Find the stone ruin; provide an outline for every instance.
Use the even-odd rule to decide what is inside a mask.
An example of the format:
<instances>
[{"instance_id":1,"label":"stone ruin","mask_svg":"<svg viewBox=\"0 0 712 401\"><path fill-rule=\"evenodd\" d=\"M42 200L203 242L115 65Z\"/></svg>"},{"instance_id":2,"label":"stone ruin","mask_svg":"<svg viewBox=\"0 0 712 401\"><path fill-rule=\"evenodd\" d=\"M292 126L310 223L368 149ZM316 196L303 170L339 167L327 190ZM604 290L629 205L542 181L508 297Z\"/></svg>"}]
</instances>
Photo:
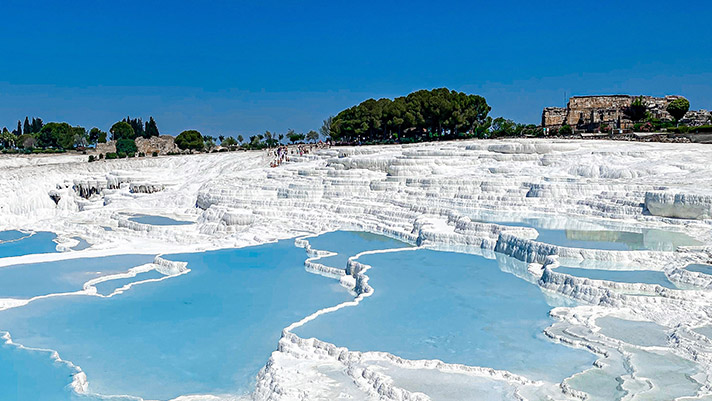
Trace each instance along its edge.
<instances>
[{"instance_id":1,"label":"stone ruin","mask_svg":"<svg viewBox=\"0 0 712 401\"><path fill-rule=\"evenodd\" d=\"M558 128L564 125L568 125L578 131L594 132L606 125L613 129L632 129L635 123L626 112L638 96L624 95L605 95L603 96L575 96L570 98L566 108L556 107L548 107L543 110L542 117L542 127L547 128ZM667 105L672 101L682 96L670 95L663 97L642 96L643 103L652 118L663 120L673 120L672 116L666 111ZM681 125L698 126L712 123L712 116L710 112L705 110L692 111L691 109L680 121Z\"/></svg>"},{"instance_id":2,"label":"stone ruin","mask_svg":"<svg viewBox=\"0 0 712 401\"><path fill-rule=\"evenodd\" d=\"M154 152L160 155L164 155L170 153L177 153L181 151L175 143L175 138L169 135L161 135L161 136L146 138L138 137L135 141L139 153L143 153L149 156Z\"/></svg>"},{"instance_id":3,"label":"stone ruin","mask_svg":"<svg viewBox=\"0 0 712 401\"><path fill-rule=\"evenodd\" d=\"M137 152L150 156L154 152L160 155L165 155L169 153L180 153L181 151L175 143L175 138L169 135L163 135L155 137L147 138L139 137L134 140L137 147ZM105 143L98 143L92 154L99 154L116 153L116 141L112 140Z\"/></svg>"}]
</instances>

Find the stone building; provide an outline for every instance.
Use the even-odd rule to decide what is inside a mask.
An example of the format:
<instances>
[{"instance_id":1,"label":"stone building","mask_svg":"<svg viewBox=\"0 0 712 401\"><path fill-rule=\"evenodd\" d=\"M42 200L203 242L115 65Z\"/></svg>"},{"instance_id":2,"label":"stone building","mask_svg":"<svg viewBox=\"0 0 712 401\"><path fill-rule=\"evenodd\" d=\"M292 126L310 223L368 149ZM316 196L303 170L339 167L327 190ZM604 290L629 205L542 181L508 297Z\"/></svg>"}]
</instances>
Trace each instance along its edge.
<instances>
[{"instance_id":1,"label":"stone building","mask_svg":"<svg viewBox=\"0 0 712 401\"><path fill-rule=\"evenodd\" d=\"M594 132L600 130L604 125L611 128L632 129L635 122L631 118L629 112L632 103L639 96L623 95L605 95L603 96L575 96L570 98L566 108L554 107L548 107L543 110L542 117L542 127L547 128L558 128L564 125L568 125L578 131ZM673 120L672 116L666 111L667 105L672 101L682 96L671 95L663 97L642 96L642 101L647 111L652 118L664 120ZM682 124L691 125L702 125L710 123L710 112L703 110L689 111L681 121Z\"/></svg>"}]
</instances>

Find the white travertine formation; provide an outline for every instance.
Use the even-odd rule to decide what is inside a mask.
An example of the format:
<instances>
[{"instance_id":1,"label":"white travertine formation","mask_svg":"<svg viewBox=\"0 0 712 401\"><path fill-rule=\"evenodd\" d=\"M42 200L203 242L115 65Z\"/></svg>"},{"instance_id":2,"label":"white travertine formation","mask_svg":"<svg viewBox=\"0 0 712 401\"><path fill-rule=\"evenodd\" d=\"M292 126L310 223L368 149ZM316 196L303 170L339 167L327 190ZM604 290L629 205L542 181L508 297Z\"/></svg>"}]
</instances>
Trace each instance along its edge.
<instances>
[{"instance_id":1,"label":"white travertine formation","mask_svg":"<svg viewBox=\"0 0 712 401\"><path fill-rule=\"evenodd\" d=\"M398 386L395 375L434 372L464 391L484 391L492 385L501 390L501 399L543 400L610 399L602 390L620 391L624 400L712 398L712 340L692 330L712 323L712 280L706 275L683 270L687 264L709 262L712 249L710 196L705 191L712 186L712 149L705 145L592 141L479 140L455 142L326 149L295 158L277 168L270 168L269 152L242 152L85 162L83 157L0 157L0 229L50 230L65 238L80 236L93 245L88 250L48 255L31 255L0 259L0 265L126 253L170 253L252 245L300 236L296 244L308 250L307 270L334 278L358 295L352 305L375 290L368 285L368 268L353 257L346 266L326 266L318 262L329 251L310 249L308 235L339 229L369 231L422 247L473 253L497 260L501 269L541 287L546 297L565 305L551 311L557 322L544 332L553 341L587 349L600 357L593 367L559 383L545 383L489 368L453 365L435 361L408 361L383 353L359 353L315 340L300 339L289 330L305 320L286 328L277 349L259 376L252 400L366 399L371 400L425 400L438 398ZM537 216L541 226L552 229L617 230L639 233L654 229L684 233L697 239L702 245L660 250L620 251L571 248L538 241L536 229L492 222L492 215L499 221L520 221ZM637 283L617 283L573 277L555 270L565 260L569 266L661 271L683 291ZM633 344L604 333L597 319L606 316L654 322L665 328L667 344L652 347ZM669 370L682 363L695 365L696 373L687 380L699 389L692 395L669 383ZM127 220L136 213L166 216L197 223L183 226L152 226ZM152 267L167 275L189 274L188 268L157 258ZM20 306L30 301L0 300L2 307ZM83 373L75 378L77 392L87 388ZM335 306L304 319L311 319L344 306ZM650 364L651 354L667 363ZM618 383L612 389L594 383ZM202 399L198 395L180 399Z\"/></svg>"}]
</instances>

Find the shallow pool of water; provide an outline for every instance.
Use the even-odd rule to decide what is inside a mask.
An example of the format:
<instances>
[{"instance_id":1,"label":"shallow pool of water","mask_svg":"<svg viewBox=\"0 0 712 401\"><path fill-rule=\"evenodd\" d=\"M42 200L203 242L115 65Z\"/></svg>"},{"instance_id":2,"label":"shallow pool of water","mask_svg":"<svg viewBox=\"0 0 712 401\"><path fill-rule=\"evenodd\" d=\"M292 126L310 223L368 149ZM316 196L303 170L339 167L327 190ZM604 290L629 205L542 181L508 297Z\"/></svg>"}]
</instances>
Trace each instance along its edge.
<instances>
[{"instance_id":1,"label":"shallow pool of water","mask_svg":"<svg viewBox=\"0 0 712 401\"><path fill-rule=\"evenodd\" d=\"M70 400L72 395L70 389L65 387L71 382L71 375L76 371L66 365L52 360L50 351L38 351L21 349L14 345L6 344L4 339L0 338L0 399L4 401L11 401L15 400L22 401L28 400L37 401L55 401Z\"/></svg>"},{"instance_id":2,"label":"shallow pool of water","mask_svg":"<svg viewBox=\"0 0 712 401\"><path fill-rule=\"evenodd\" d=\"M0 268L0 298L18 298L25 299L48 294L70 292L81 290L85 282L98 277L127 271L133 267L152 262L155 257L151 255L120 255L97 258L84 258L29 264L14 265Z\"/></svg>"},{"instance_id":3,"label":"shallow pool of water","mask_svg":"<svg viewBox=\"0 0 712 401\"><path fill-rule=\"evenodd\" d=\"M562 273L578 277L625 283L636 283L655 284L672 289L678 289L673 283L669 281L666 275L662 271L640 270L612 270L580 268L576 268L561 266L552 271Z\"/></svg>"},{"instance_id":4,"label":"shallow pool of water","mask_svg":"<svg viewBox=\"0 0 712 401\"><path fill-rule=\"evenodd\" d=\"M74 237L72 238L76 240L80 242L79 243L73 247L71 249L75 251L83 250L88 248L91 247L91 244L83 238L81 237Z\"/></svg>"},{"instance_id":5,"label":"shallow pool of water","mask_svg":"<svg viewBox=\"0 0 712 401\"><path fill-rule=\"evenodd\" d=\"M135 222L143 224L153 225L160 226L183 225L190 225L194 222L177 220L170 218L162 216L146 215L135 215L137 216L130 217L129 220Z\"/></svg>"},{"instance_id":6,"label":"shallow pool of water","mask_svg":"<svg viewBox=\"0 0 712 401\"><path fill-rule=\"evenodd\" d=\"M707 325L709 326L704 326L694 329L694 331L705 336L711 340L712 340L712 325Z\"/></svg>"},{"instance_id":7,"label":"shallow pool of water","mask_svg":"<svg viewBox=\"0 0 712 401\"><path fill-rule=\"evenodd\" d=\"M596 319L596 323L600 328L600 332L609 337L621 340L630 344L649 347L652 346L666 346L668 342L667 328L656 323L648 321L638 321L622 319L615 317L607 316Z\"/></svg>"},{"instance_id":8,"label":"shallow pool of water","mask_svg":"<svg viewBox=\"0 0 712 401\"><path fill-rule=\"evenodd\" d=\"M554 321L548 315L551 308L538 287L501 270L496 261L472 255L426 250L418 250L362 256L359 261L374 266L368 273L375 293L356 307L349 307L321 316L294 331L302 337L314 337L359 351L385 351L409 359L439 359L446 362L505 369L537 379L559 380L591 366L595 358L591 353L551 342L541 332Z\"/></svg>"},{"instance_id":9,"label":"shallow pool of water","mask_svg":"<svg viewBox=\"0 0 712 401\"><path fill-rule=\"evenodd\" d=\"M14 230L8 230L6 231L0 231L0 243L8 241L13 241L27 236L31 234L23 232L22 231Z\"/></svg>"},{"instance_id":10,"label":"shallow pool of water","mask_svg":"<svg viewBox=\"0 0 712 401\"><path fill-rule=\"evenodd\" d=\"M336 231L322 234L316 237L308 238L309 243L313 249L327 250L338 254L318 259L316 262L327 266L346 269L348 258L366 250L374 250L407 247L411 246L399 240L392 239L388 237L365 232L345 231Z\"/></svg>"},{"instance_id":11,"label":"shallow pool of water","mask_svg":"<svg viewBox=\"0 0 712 401\"><path fill-rule=\"evenodd\" d=\"M155 270L150 270L150 271L139 273L132 277L123 278L110 280L101 282L94 285L100 295L109 295L118 289L131 283L136 283L140 281L164 278L166 276Z\"/></svg>"},{"instance_id":12,"label":"shallow pool of water","mask_svg":"<svg viewBox=\"0 0 712 401\"><path fill-rule=\"evenodd\" d=\"M45 232L37 232L32 235L22 238L23 236L16 237L21 239L0 243L0 258L32 254L51 253L57 252L56 247L57 244L53 241L56 237L55 233ZM8 234L12 237L18 235L13 233L14 234Z\"/></svg>"},{"instance_id":13,"label":"shallow pool of water","mask_svg":"<svg viewBox=\"0 0 712 401\"><path fill-rule=\"evenodd\" d=\"M570 221L565 228L550 228L554 226L560 226L561 224L552 224L545 218L525 218L514 220L508 220L498 219L496 215L485 214L475 216L475 220L503 225L535 228L540 233L535 241L566 247L590 249L615 250L636 250L674 251L678 246L687 246L700 245L700 242L683 233L656 229L643 229L639 232L635 232L601 228L602 229L590 229L568 228L572 227L583 226L585 222ZM594 225L588 222L589 227Z\"/></svg>"},{"instance_id":14,"label":"shallow pool of water","mask_svg":"<svg viewBox=\"0 0 712 401\"><path fill-rule=\"evenodd\" d=\"M87 373L90 391L102 394L127 394L151 399L166 400L185 394L211 394L240 393L248 391L254 378L276 347L283 328L323 307L335 305L353 297L333 280L306 272L303 265L306 253L293 245L293 239L277 243L255 247L165 256L170 260L188 261L189 273L158 282L141 284L122 294L109 298L73 296L39 300L24 307L0 312L0 329L9 331L17 343L57 350L62 358L76 363Z\"/></svg>"},{"instance_id":15,"label":"shallow pool of water","mask_svg":"<svg viewBox=\"0 0 712 401\"><path fill-rule=\"evenodd\" d=\"M693 272L697 272L709 275L712 275L712 265L704 264L692 264L685 267L688 270Z\"/></svg>"}]
</instances>

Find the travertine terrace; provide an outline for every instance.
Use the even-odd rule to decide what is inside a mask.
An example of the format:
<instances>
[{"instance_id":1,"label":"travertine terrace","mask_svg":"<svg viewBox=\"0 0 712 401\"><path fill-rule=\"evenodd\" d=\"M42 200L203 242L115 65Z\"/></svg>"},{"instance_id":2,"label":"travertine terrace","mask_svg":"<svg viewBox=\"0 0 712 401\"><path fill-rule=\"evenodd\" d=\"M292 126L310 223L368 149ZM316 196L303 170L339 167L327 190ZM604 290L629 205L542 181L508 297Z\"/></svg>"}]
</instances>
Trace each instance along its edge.
<instances>
[{"instance_id":1,"label":"travertine terrace","mask_svg":"<svg viewBox=\"0 0 712 401\"><path fill-rule=\"evenodd\" d=\"M548 295L576 300L579 306L553 308L556 323L544 331L550 340L590 350L599 358L593 367L559 383L541 382L484 366L451 365L437 361L409 361L384 353L351 351L314 339L300 339L287 327L249 397L259 400L329 399L418 400L435 399L429 395L398 386L388 372L421 375L419 379L475 394L496 382L514 399L607 399L596 392L597 380L613 379L625 393L625 399L699 399L712 396L712 341L694 329L712 324L712 277L683 269L688 264L709 262L711 257L712 177L712 148L703 145L683 144L527 140L475 141L322 149L292 160L278 168L271 168L268 152L242 152L105 161L86 163L84 157L0 157L0 230L17 228L56 231L61 245L70 246L78 234L94 245L82 252L22 256L2 259L2 265L75 257L119 254L128 252L161 253L245 246L296 237L298 245L309 248L308 235L339 229L361 230L393 237L421 247L474 253L502 260L502 268L538 286ZM505 217L542 216L551 228L569 228L574 221L583 228L623 229L634 232L650 228L686 233L703 244L664 251L617 251L569 248L537 242L537 230L477 220L484 211ZM660 270L686 290L675 290L649 284L618 283L572 277L555 271L562 259L583 267L622 263L632 269ZM596 320L605 315L660 324L668 342L654 346L635 345L602 333ZM321 266L314 257L305 263L311 272L328 275L354 291L357 303L375 289L368 285L368 268L352 258L348 266ZM128 221L128 213L150 213L196 221L195 225L162 227ZM668 381L669 371L682 364L693 366L697 373L687 379L698 387L694 394L684 393ZM76 389L82 392L82 377L76 377ZM191 395L180 399L215 399ZM170 270L159 257L155 262ZM4 308L18 305L4 301ZM318 250L308 251L317 258Z\"/></svg>"}]
</instances>

